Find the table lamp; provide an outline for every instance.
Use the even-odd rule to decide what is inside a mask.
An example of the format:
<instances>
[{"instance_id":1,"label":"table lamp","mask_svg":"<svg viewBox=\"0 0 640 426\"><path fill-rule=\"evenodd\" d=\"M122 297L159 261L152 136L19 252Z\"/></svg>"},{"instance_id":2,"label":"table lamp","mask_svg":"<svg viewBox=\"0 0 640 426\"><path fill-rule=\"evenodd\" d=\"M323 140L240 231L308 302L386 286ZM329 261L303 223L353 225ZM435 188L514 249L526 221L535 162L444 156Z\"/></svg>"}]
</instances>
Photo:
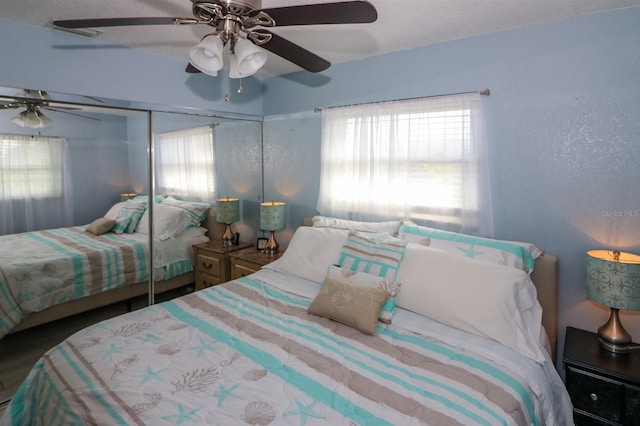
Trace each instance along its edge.
<instances>
[{"instance_id":1,"label":"table lamp","mask_svg":"<svg viewBox=\"0 0 640 426\"><path fill-rule=\"evenodd\" d=\"M138 196L138 194L136 193L123 193L121 194L120 195L120 199L121 201L125 201L130 200Z\"/></svg>"},{"instance_id":2,"label":"table lamp","mask_svg":"<svg viewBox=\"0 0 640 426\"><path fill-rule=\"evenodd\" d=\"M270 237L267 242L265 248L265 253L270 256L275 254L277 252L279 245L275 238L275 231L284 229L285 225L285 209L286 203L274 201L261 203L260 210L260 229L270 231Z\"/></svg>"},{"instance_id":3,"label":"table lamp","mask_svg":"<svg viewBox=\"0 0 640 426\"><path fill-rule=\"evenodd\" d=\"M619 318L619 309L640 311L640 256L617 251L603 250L592 250L587 252L587 296L590 300L609 307L611 311L608 321L598 329L599 340L602 347L611 352L628 354L631 348L632 338L624 328Z\"/></svg>"},{"instance_id":4,"label":"table lamp","mask_svg":"<svg viewBox=\"0 0 640 426\"><path fill-rule=\"evenodd\" d=\"M223 238L223 242L224 246L233 244L234 236L230 228L231 223L239 220L239 198L234 198L227 197L218 199L217 198L216 219L217 223L226 223L226 229Z\"/></svg>"}]
</instances>

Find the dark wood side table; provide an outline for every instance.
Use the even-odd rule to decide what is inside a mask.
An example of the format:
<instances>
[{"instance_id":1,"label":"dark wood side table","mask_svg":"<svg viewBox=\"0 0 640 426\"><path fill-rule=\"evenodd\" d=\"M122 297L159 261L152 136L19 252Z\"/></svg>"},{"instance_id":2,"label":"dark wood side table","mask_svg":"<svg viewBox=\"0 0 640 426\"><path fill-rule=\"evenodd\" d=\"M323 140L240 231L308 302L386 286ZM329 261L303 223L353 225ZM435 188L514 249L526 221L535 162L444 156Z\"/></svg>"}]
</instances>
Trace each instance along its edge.
<instances>
[{"instance_id":1,"label":"dark wood side table","mask_svg":"<svg viewBox=\"0 0 640 426\"><path fill-rule=\"evenodd\" d=\"M273 255L267 255L265 252L259 251L254 247L236 251L230 254L231 268L231 279L237 279L258 271L261 267L270 263L280 258L284 252L280 250Z\"/></svg>"},{"instance_id":2,"label":"dark wood side table","mask_svg":"<svg viewBox=\"0 0 640 426\"><path fill-rule=\"evenodd\" d=\"M571 327L567 327L563 357L566 375L566 385L574 407L574 418L576 425L640 425L640 349L632 350L630 354L615 354L600 347L597 334Z\"/></svg>"},{"instance_id":3,"label":"dark wood side table","mask_svg":"<svg viewBox=\"0 0 640 426\"><path fill-rule=\"evenodd\" d=\"M219 239L193 245L195 254L196 264L195 268L196 290L200 290L205 288L223 283L231 279L229 254L239 250L245 249L248 247L253 247L253 244L240 242L238 245L224 245L222 239Z\"/></svg>"}]
</instances>

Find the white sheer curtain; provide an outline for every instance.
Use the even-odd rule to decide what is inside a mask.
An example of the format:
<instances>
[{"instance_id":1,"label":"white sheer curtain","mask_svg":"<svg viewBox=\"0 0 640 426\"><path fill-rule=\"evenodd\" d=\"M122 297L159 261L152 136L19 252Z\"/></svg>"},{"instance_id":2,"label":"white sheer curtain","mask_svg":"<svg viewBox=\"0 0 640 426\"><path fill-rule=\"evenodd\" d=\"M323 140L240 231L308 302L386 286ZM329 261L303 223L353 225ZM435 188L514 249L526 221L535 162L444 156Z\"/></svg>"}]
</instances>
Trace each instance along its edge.
<instances>
[{"instance_id":1,"label":"white sheer curtain","mask_svg":"<svg viewBox=\"0 0 640 426\"><path fill-rule=\"evenodd\" d=\"M208 125L187 129L154 134L154 144L156 171L156 193L161 194L176 195L183 199L206 202L215 200L215 181L213 139L213 126Z\"/></svg>"},{"instance_id":2,"label":"white sheer curtain","mask_svg":"<svg viewBox=\"0 0 640 426\"><path fill-rule=\"evenodd\" d=\"M0 235L51 228L55 228L73 225L73 197L68 139L52 137L2 134L0 138Z\"/></svg>"},{"instance_id":3,"label":"white sheer curtain","mask_svg":"<svg viewBox=\"0 0 640 426\"><path fill-rule=\"evenodd\" d=\"M360 220L380 220L403 217L454 231L492 236L493 232L485 125L480 93L463 94L331 108L323 111L323 122L320 193L317 209L323 215Z\"/></svg>"}]
</instances>

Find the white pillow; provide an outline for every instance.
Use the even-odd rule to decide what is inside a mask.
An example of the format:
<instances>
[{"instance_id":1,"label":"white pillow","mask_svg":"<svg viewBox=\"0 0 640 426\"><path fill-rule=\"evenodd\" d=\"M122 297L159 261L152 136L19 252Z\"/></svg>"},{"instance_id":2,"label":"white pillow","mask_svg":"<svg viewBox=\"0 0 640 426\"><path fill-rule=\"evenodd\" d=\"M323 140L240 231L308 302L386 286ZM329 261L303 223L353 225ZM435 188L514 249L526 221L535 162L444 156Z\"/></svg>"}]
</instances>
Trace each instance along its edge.
<instances>
[{"instance_id":1,"label":"white pillow","mask_svg":"<svg viewBox=\"0 0 640 426\"><path fill-rule=\"evenodd\" d=\"M406 249L395 280L402 283L402 290L396 297L396 305L464 331L493 339L538 362L544 362L543 349L539 343L542 314L542 309L537 300L536 290L528 274L520 269L510 268L469 259L445 251L410 243Z\"/></svg>"},{"instance_id":2,"label":"white pillow","mask_svg":"<svg viewBox=\"0 0 640 426\"><path fill-rule=\"evenodd\" d=\"M162 204L154 203L153 209L154 223L154 236L162 241L175 236L191 226L190 218L184 210L180 208ZM149 222L149 214L148 209L144 213L136 231L143 234L148 234Z\"/></svg>"},{"instance_id":3,"label":"white pillow","mask_svg":"<svg viewBox=\"0 0 640 426\"><path fill-rule=\"evenodd\" d=\"M519 242L480 237L436 229L405 222L399 229L399 238L423 245L451 252L469 258L490 263L517 268L529 273L533 272L536 258L542 254L542 250L532 244Z\"/></svg>"},{"instance_id":4,"label":"white pillow","mask_svg":"<svg viewBox=\"0 0 640 426\"><path fill-rule=\"evenodd\" d=\"M331 228L351 230L363 232L382 233L388 233L392 235L397 235L399 229L401 224L401 220L378 222L368 222L358 221L322 216L314 216L312 219L312 227L326 227Z\"/></svg>"},{"instance_id":5,"label":"white pillow","mask_svg":"<svg viewBox=\"0 0 640 426\"><path fill-rule=\"evenodd\" d=\"M108 219L115 220L117 219L120 211L125 203L126 202L119 202L115 204L105 213L104 217Z\"/></svg>"},{"instance_id":6,"label":"white pillow","mask_svg":"<svg viewBox=\"0 0 640 426\"><path fill-rule=\"evenodd\" d=\"M207 215L211 204L207 203L178 200L171 196L168 196L162 200L162 204L180 208L184 210L190 219L191 223L195 226L199 226L203 222Z\"/></svg>"},{"instance_id":7,"label":"white pillow","mask_svg":"<svg viewBox=\"0 0 640 426\"><path fill-rule=\"evenodd\" d=\"M296 230L286 250L279 259L265 266L264 268L292 274L320 284L324 281L329 266L338 262L342 247L347 238L349 231L345 230L329 228L317 228L302 226Z\"/></svg>"}]
</instances>

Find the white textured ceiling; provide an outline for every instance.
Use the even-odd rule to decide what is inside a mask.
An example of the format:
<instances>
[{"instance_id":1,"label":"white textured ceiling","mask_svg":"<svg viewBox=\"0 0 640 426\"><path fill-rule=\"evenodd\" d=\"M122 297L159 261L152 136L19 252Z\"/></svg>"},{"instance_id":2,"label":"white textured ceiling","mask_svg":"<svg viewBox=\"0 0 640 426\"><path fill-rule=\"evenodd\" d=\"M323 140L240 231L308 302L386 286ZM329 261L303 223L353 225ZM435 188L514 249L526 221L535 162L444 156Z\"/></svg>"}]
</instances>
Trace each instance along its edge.
<instances>
[{"instance_id":1,"label":"white textured ceiling","mask_svg":"<svg viewBox=\"0 0 640 426\"><path fill-rule=\"evenodd\" d=\"M608 10L640 5L640 0L369 0L378 10L378 20L372 24L297 26L273 29L276 33L334 63L338 63L411 48L452 40ZM174 17L191 17L191 0L0 0L0 18L48 28L53 19L100 18L161 16ZM212 32L212 28L204 25L185 26L151 26L100 28L99 39L131 48L145 50L187 61L188 50L206 34ZM268 61L257 76L262 78L301 70L295 65L270 53ZM262 8L323 2L304 0L262 0Z\"/></svg>"}]
</instances>

